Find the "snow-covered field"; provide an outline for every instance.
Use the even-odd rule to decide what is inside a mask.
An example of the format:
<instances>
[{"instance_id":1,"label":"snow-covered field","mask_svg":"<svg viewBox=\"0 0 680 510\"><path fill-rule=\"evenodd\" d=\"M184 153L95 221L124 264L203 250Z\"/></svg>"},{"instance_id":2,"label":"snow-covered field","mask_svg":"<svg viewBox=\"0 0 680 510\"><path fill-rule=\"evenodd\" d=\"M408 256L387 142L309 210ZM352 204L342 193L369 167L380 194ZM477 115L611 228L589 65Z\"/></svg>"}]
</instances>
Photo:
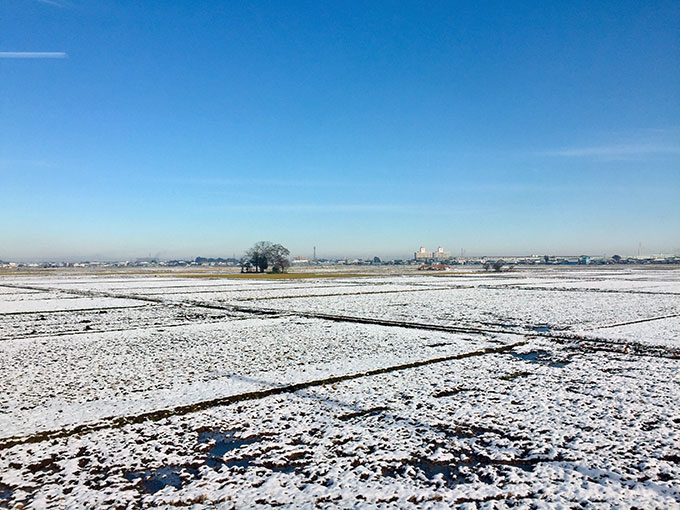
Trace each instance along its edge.
<instances>
[{"instance_id":1,"label":"snow-covered field","mask_svg":"<svg viewBox=\"0 0 680 510\"><path fill-rule=\"evenodd\" d=\"M388 273L367 277L272 280L77 273L0 276L0 507L21 508L258 507L291 506L309 508L506 508L680 508L680 282L680 269L625 268L535 269L499 274L428 275Z\"/></svg>"}]
</instances>

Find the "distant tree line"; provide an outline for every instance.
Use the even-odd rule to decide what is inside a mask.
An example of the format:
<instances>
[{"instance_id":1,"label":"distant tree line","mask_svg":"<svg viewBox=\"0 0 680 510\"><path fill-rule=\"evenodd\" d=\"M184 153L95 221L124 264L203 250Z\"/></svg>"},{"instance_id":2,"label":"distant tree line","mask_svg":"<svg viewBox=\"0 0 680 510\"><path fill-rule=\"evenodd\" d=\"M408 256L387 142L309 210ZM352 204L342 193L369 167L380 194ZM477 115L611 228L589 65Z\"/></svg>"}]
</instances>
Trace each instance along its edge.
<instances>
[{"instance_id":1,"label":"distant tree line","mask_svg":"<svg viewBox=\"0 0 680 510\"><path fill-rule=\"evenodd\" d=\"M280 244L275 244L268 241L260 241L250 248L241 259L241 272L255 272L264 273L269 267L273 273L285 273L290 266L290 262L288 258L290 254L289 250Z\"/></svg>"},{"instance_id":2,"label":"distant tree line","mask_svg":"<svg viewBox=\"0 0 680 510\"><path fill-rule=\"evenodd\" d=\"M195 258L194 262L199 265L203 264L212 263L233 263L240 262L236 259L232 258L226 258L217 257L219 258L203 257L200 256Z\"/></svg>"}]
</instances>

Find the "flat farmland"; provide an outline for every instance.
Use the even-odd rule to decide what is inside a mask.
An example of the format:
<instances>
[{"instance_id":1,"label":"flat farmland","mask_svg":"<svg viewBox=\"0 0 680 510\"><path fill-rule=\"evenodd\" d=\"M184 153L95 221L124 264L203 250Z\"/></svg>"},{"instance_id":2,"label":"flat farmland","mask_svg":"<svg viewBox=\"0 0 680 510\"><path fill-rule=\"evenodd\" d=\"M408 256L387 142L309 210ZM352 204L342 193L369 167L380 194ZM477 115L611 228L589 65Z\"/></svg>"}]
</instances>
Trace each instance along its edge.
<instances>
[{"instance_id":1,"label":"flat farmland","mask_svg":"<svg viewBox=\"0 0 680 510\"><path fill-rule=\"evenodd\" d=\"M394 508L616 507L669 508L680 504L680 269L621 266L613 268L543 268L502 273L419 274L391 270L363 276L333 272L329 279L311 273L294 279L232 278L205 273L105 274L65 271L0 276L0 507L19 508L261 507Z\"/></svg>"}]
</instances>

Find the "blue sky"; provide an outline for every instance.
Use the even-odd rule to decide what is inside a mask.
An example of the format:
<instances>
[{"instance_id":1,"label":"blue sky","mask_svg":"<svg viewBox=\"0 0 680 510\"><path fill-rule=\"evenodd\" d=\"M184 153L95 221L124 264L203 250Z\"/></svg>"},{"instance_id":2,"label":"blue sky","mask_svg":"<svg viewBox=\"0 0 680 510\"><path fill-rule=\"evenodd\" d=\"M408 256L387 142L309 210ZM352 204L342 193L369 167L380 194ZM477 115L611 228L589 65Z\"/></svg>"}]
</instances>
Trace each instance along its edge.
<instances>
[{"instance_id":1,"label":"blue sky","mask_svg":"<svg viewBox=\"0 0 680 510\"><path fill-rule=\"evenodd\" d=\"M0 0L0 259L180 257L237 255L261 238L283 243L296 255L309 255L316 244L319 256L409 256L419 245L473 254L635 254L641 241L643 253L680 253L680 2L225 2L58 0Z\"/></svg>"}]
</instances>

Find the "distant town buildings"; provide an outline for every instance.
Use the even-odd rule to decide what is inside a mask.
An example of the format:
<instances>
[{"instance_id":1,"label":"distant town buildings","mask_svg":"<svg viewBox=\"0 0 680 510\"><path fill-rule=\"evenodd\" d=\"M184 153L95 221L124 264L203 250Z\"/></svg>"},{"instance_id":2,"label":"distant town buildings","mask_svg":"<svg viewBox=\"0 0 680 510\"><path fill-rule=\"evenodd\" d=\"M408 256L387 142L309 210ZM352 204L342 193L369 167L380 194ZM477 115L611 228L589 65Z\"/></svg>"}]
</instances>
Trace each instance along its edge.
<instances>
[{"instance_id":1,"label":"distant town buildings","mask_svg":"<svg viewBox=\"0 0 680 510\"><path fill-rule=\"evenodd\" d=\"M425 247L421 246L418 252L415 252L414 257L415 261L422 261L431 260L432 258L433 253L431 252L426 252Z\"/></svg>"},{"instance_id":2,"label":"distant town buildings","mask_svg":"<svg viewBox=\"0 0 680 510\"><path fill-rule=\"evenodd\" d=\"M446 261L451 259L451 255L449 251L444 251L443 247L439 246L436 252L430 252L426 251L425 247L421 246L418 252L414 252L414 260L418 262L437 261Z\"/></svg>"},{"instance_id":3,"label":"distant town buildings","mask_svg":"<svg viewBox=\"0 0 680 510\"><path fill-rule=\"evenodd\" d=\"M481 266L494 263L500 259L493 257L453 257L440 246L435 252L429 252L421 246L412 259L396 259L382 260L378 257L364 258L323 258L315 260L302 256L293 257L292 264L296 266L317 266L324 267L358 265L400 265L425 266L421 270L442 270L442 267L466 265ZM16 270L22 268L107 268L126 267L130 268L165 267L221 267L239 267L240 261L235 258L217 258L198 257L194 259L162 260L152 258L129 261L34 262L24 262L0 260L0 270ZM502 257L505 266L560 265L586 265L590 266L603 265L645 264L680 264L680 255L624 256L569 255L565 256L549 255L532 255L516 257Z\"/></svg>"}]
</instances>

